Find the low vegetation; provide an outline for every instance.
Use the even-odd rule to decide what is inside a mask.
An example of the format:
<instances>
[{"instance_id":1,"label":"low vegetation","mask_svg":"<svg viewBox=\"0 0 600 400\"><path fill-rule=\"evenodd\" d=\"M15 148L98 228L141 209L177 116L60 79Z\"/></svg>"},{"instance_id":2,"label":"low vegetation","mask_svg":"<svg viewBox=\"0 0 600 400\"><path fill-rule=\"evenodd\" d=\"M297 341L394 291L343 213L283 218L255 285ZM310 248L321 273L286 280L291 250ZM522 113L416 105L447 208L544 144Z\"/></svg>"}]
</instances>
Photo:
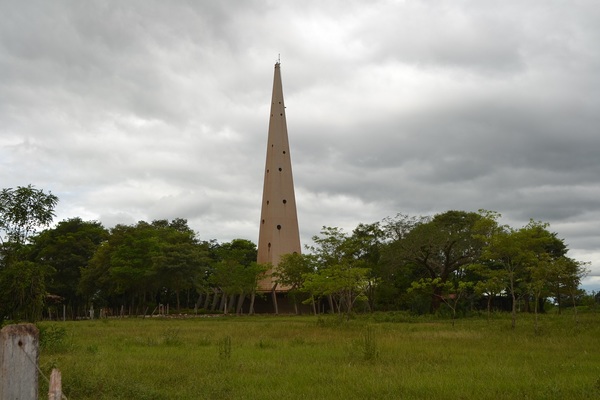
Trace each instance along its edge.
<instances>
[{"instance_id":1,"label":"low vegetation","mask_svg":"<svg viewBox=\"0 0 600 400\"><path fill-rule=\"evenodd\" d=\"M511 316L506 313L460 318L453 327L451 319L441 319L429 315L414 316L405 312L361 314L348 319L330 315L310 316L199 317L183 319L155 318L132 318L40 323L43 346L40 358L41 369L47 376L53 366L61 369L65 394L71 399L234 399L384 399L596 399L600 397L600 354L597 347L600 334L600 315L593 312L579 313L577 324L570 313L539 315L536 329L533 315L523 315L515 329L511 328Z\"/></svg>"}]
</instances>

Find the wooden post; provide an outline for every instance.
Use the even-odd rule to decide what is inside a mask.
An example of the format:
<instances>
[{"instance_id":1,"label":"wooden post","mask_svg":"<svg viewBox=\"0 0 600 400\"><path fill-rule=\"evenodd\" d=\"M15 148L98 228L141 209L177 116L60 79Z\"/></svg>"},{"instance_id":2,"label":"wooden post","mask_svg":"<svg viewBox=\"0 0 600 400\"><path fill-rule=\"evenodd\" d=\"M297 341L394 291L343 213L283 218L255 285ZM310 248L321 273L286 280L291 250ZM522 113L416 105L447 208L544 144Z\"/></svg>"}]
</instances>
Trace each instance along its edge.
<instances>
[{"instance_id":1,"label":"wooden post","mask_svg":"<svg viewBox=\"0 0 600 400\"><path fill-rule=\"evenodd\" d=\"M37 368L39 351L38 346L39 330L32 324L18 324L5 326L0 332L0 383L0 399L7 400L37 400L38 396L38 373Z\"/></svg>"},{"instance_id":2,"label":"wooden post","mask_svg":"<svg viewBox=\"0 0 600 400\"><path fill-rule=\"evenodd\" d=\"M62 391L61 374L58 369L54 368L51 373L50 380L48 396L48 400L62 400Z\"/></svg>"}]
</instances>

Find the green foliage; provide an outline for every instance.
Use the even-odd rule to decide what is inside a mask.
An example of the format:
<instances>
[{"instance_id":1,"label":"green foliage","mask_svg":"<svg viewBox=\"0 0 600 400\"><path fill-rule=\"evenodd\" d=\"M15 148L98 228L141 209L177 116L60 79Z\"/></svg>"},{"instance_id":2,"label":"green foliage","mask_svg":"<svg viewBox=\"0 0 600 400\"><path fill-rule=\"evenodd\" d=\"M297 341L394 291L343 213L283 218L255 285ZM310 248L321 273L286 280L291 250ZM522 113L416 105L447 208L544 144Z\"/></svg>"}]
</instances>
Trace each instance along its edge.
<instances>
[{"instance_id":1,"label":"green foliage","mask_svg":"<svg viewBox=\"0 0 600 400\"><path fill-rule=\"evenodd\" d=\"M273 274L280 289L284 288L300 313L299 302L311 305L315 314L324 310L350 318L355 311L405 310L413 314L446 312L454 317L487 308L488 318L494 309L513 309L513 326L518 304L525 310L536 314L546 312L547 298L553 298L560 314L567 307L574 308L585 299L579 287L587 272L587 264L568 258L566 244L542 222L534 221L519 229L499 225L499 213L482 210L478 212L449 211L429 217L398 216L370 224L360 224L349 234L337 227L324 227L307 248L310 254L285 254ZM0 318L36 320L44 311L57 316L63 304L73 318L86 315L91 306L109 313L148 315L161 304L184 311L219 313L242 312L245 298L255 299L258 282L270 266L256 264L256 245L249 240L237 239L224 243L199 241L185 219L141 221L134 225L118 225L108 231L97 222L85 222L78 218L62 221L57 226L34 235L35 229L50 223L57 198L29 186L25 188L4 189L0 198Z\"/></svg>"},{"instance_id":2,"label":"green foliage","mask_svg":"<svg viewBox=\"0 0 600 400\"><path fill-rule=\"evenodd\" d=\"M490 226L483 223L485 217L477 213L458 211L448 211L429 219L405 220L404 224L396 223L395 228L398 238L390 243L387 249L386 259L402 268L407 267L418 272L419 276L413 276L418 279L427 277L432 280L438 279L442 285L456 276L462 276L468 266L474 263L479 259L484 243L479 237L489 234ZM441 303L442 298L441 294L442 286L438 285L431 285L431 311L437 310Z\"/></svg>"},{"instance_id":3,"label":"green foliage","mask_svg":"<svg viewBox=\"0 0 600 400\"><path fill-rule=\"evenodd\" d=\"M315 272L316 267L316 263L313 256L295 253L283 254L279 261L277 271L273 273L273 275L279 285L290 288L290 291L295 291L302 286L307 275Z\"/></svg>"},{"instance_id":4,"label":"green foliage","mask_svg":"<svg viewBox=\"0 0 600 400\"><path fill-rule=\"evenodd\" d=\"M357 302L366 302L377 280L372 276L370 267L379 256L372 253L377 247L377 238L371 233L377 229L373 227L367 228L361 224L350 237L339 228L323 227L321 235L313 237L315 245L309 248L312 252L317 270L303 275L304 281L300 290L309 294L310 298L304 302L314 304L315 300L325 297L329 298L336 312L340 313L345 312L348 318ZM361 246L367 243L371 246Z\"/></svg>"},{"instance_id":5,"label":"green foliage","mask_svg":"<svg viewBox=\"0 0 600 400\"><path fill-rule=\"evenodd\" d=\"M365 293L368 286L368 277L369 269L352 267L347 265L334 265L329 267L321 269L316 273L310 274L306 276L302 290L310 294L312 298L321 298L327 296L331 296L334 298L338 313L344 311L349 315L352 311L355 302L366 299Z\"/></svg>"},{"instance_id":6,"label":"green foliage","mask_svg":"<svg viewBox=\"0 0 600 400\"><path fill-rule=\"evenodd\" d=\"M25 187L9 188L3 189L0 193L0 231L6 236L0 235L0 239L3 243L12 242L18 245L25 244L28 238L37 228L49 225L52 221L54 217L54 209L58 202L58 198L54 195L50 193L46 194L40 189L36 189L32 184Z\"/></svg>"},{"instance_id":7,"label":"green foliage","mask_svg":"<svg viewBox=\"0 0 600 400\"><path fill-rule=\"evenodd\" d=\"M362 353L363 359L366 361L371 361L377 359L379 355L379 351L378 349L377 342L373 328L371 326L367 326L363 332L360 341L360 346Z\"/></svg>"},{"instance_id":8,"label":"green foliage","mask_svg":"<svg viewBox=\"0 0 600 400\"><path fill-rule=\"evenodd\" d=\"M216 247L216 258L212 265L210 275L207 280L210 285L219 289L225 299L223 311L226 315L234 305L226 303L231 295L245 296L254 292L260 279L268 269L268 265L260 264L256 263L256 258L257 252L255 244L247 240L241 239L235 239L231 242L222 244Z\"/></svg>"},{"instance_id":9,"label":"green foliage","mask_svg":"<svg viewBox=\"0 0 600 400\"><path fill-rule=\"evenodd\" d=\"M28 246L29 237L39 228L50 224L54 216L54 209L59 199L50 193L47 194L31 185L24 187L2 189L0 193L0 321L6 319L35 321L40 318L45 300L46 280L49 270L31 261L30 256L31 252Z\"/></svg>"},{"instance_id":10,"label":"green foliage","mask_svg":"<svg viewBox=\"0 0 600 400\"><path fill-rule=\"evenodd\" d=\"M142 221L133 226L118 225L111 229L106 241L99 246L86 267L82 270L78 291L96 305L122 304L123 299L130 301L132 305L139 304L146 298L159 298L168 291L175 294L177 308L180 308L180 292L206 286L207 275L211 261L210 257L211 245L205 242L200 243L196 240L194 232L189 229L185 220L176 219L171 222L164 220L154 221L150 224Z\"/></svg>"},{"instance_id":11,"label":"green foliage","mask_svg":"<svg viewBox=\"0 0 600 400\"><path fill-rule=\"evenodd\" d=\"M66 351L71 347L68 338L69 340L67 329L63 326L55 324L48 325L42 324L36 324L39 331L39 344L41 351L46 351L52 353Z\"/></svg>"},{"instance_id":12,"label":"green foliage","mask_svg":"<svg viewBox=\"0 0 600 400\"><path fill-rule=\"evenodd\" d=\"M23 320L32 322L40 320L45 303L46 288L45 279L47 272L45 268L30 261L21 261L19 260L8 265L0 270L0 318L4 315L9 316L12 320L19 321Z\"/></svg>"},{"instance_id":13,"label":"green foliage","mask_svg":"<svg viewBox=\"0 0 600 400\"><path fill-rule=\"evenodd\" d=\"M98 222L90 222L82 221L80 217L58 222L56 227L44 231L32 238L31 257L38 265L45 266L49 272L46 281L46 289L52 296L58 296L61 303L68 305L73 312L73 318L79 308L83 306L83 299L77 290L81 277L81 272L87 265L100 245L108 236L107 230Z\"/></svg>"}]
</instances>

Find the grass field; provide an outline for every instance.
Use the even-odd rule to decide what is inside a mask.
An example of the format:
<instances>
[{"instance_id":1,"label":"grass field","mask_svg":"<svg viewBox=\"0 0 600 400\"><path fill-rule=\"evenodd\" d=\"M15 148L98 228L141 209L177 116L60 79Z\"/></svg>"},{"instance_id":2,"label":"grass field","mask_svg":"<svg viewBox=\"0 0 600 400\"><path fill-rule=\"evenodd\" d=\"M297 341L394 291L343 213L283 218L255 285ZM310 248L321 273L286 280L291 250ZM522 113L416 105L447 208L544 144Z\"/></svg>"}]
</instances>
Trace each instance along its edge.
<instances>
[{"instance_id":1,"label":"grass field","mask_svg":"<svg viewBox=\"0 0 600 400\"><path fill-rule=\"evenodd\" d=\"M541 315L539 334L534 334L533 315L520 315L515 330L511 329L508 314L457 320L455 327L447 320L411 318L404 313L359 316L345 323L336 317L292 316L212 317L181 319L118 319L71 322L41 322L43 348L40 357L41 369L47 377L54 366L62 371L64 393L71 399L452 399L600 399L600 313L581 314L576 325L572 315ZM40 377L42 397L47 391L47 384Z\"/></svg>"}]
</instances>

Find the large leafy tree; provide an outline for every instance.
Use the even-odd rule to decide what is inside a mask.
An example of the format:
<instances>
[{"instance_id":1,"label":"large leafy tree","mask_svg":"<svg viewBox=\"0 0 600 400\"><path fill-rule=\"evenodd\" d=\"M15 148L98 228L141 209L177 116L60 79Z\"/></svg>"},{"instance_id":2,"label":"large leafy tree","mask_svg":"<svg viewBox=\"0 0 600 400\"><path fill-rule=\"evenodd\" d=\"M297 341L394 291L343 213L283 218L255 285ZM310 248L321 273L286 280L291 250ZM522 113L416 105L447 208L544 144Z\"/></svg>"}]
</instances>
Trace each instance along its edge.
<instances>
[{"instance_id":1,"label":"large leafy tree","mask_svg":"<svg viewBox=\"0 0 600 400\"><path fill-rule=\"evenodd\" d=\"M436 215L429 220L423 219L416 221L407 229L401 230L397 240L390 243L388 257L394 258L399 265L407 265L420 271L423 276L436 281L440 284L431 286L431 310L435 311L439 308L443 294L442 289L451 277L461 277L465 272L466 267L476 262L480 256L484 242L477 238L487 226L480 223L484 217L478 213L459 211L449 211Z\"/></svg>"},{"instance_id":2,"label":"large leafy tree","mask_svg":"<svg viewBox=\"0 0 600 400\"><path fill-rule=\"evenodd\" d=\"M327 296L333 300L334 307L340 315L343 311L348 316L352 313L355 303L360 300L367 300L366 294L369 286L369 277L370 269L361 267L354 266L348 261L332 265L307 275L302 290L310 294L312 299Z\"/></svg>"},{"instance_id":3,"label":"large leafy tree","mask_svg":"<svg viewBox=\"0 0 600 400\"><path fill-rule=\"evenodd\" d=\"M307 276L315 272L315 264L314 257L310 254L291 253L282 255L278 264L277 271L273 274L279 286L282 287L288 288L288 294L292 297L294 304L296 314L299 314L300 310L298 306L298 298L302 292L301 290L306 280Z\"/></svg>"},{"instance_id":4,"label":"large leafy tree","mask_svg":"<svg viewBox=\"0 0 600 400\"><path fill-rule=\"evenodd\" d=\"M175 293L177 307L180 307L180 291L185 290L194 290L201 285L198 281L206 278L209 260L205 244L198 242L193 231L187 227L187 220L177 219L172 221L160 220L149 223L142 221L133 226L118 225L111 229L108 240L99 247L87 266L82 272L79 291L92 301L103 304L129 303L131 312L137 306L146 304L154 299L161 301L169 301L169 293Z\"/></svg>"},{"instance_id":5,"label":"large leafy tree","mask_svg":"<svg viewBox=\"0 0 600 400\"><path fill-rule=\"evenodd\" d=\"M28 260L28 244L30 236L39 228L47 226L52 222L58 198L52 194L30 185L24 187L11 188L3 189L0 193L0 321L6 318L34 320L40 317L45 298L45 269Z\"/></svg>"},{"instance_id":6,"label":"large leafy tree","mask_svg":"<svg viewBox=\"0 0 600 400\"><path fill-rule=\"evenodd\" d=\"M77 290L78 285L81 278L81 270L85 268L99 246L108 236L108 231L97 221L84 221L78 217L58 222L56 227L44 231L32 238L31 259L39 265L47 267L49 273L46 283L46 289L52 295L59 296L62 302L67 305L73 317L77 316L79 309L83 304L83 300Z\"/></svg>"},{"instance_id":7,"label":"large leafy tree","mask_svg":"<svg viewBox=\"0 0 600 400\"><path fill-rule=\"evenodd\" d=\"M330 227L322 227L321 236L317 235L312 238L314 244L309 248L315 260L316 272L306 275L302 290L309 293L313 297L324 297L328 298L331 310L350 314L358 300L367 300L367 295L373 284L373 278L371 274L373 264L379 257L378 252L374 254L375 241L372 229L362 225L350 236L340 228Z\"/></svg>"},{"instance_id":8,"label":"large leafy tree","mask_svg":"<svg viewBox=\"0 0 600 400\"><path fill-rule=\"evenodd\" d=\"M483 250L481 259L484 264L493 266L498 269L495 278L502 279L511 298L512 328L516 326L516 312L518 299L523 298L527 299L531 293L535 299L535 308L536 314L538 301L551 279L552 265L554 263L566 254L567 249L562 240L558 239L555 233L549 233L547 224L531 220L527 225L519 229L515 229L507 226L500 226L489 238Z\"/></svg>"},{"instance_id":9,"label":"large leafy tree","mask_svg":"<svg viewBox=\"0 0 600 400\"><path fill-rule=\"evenodd\" d=\"M36 189L32 184L25 187L9 188L3 189L0 193L0 233L1 231L0 240L4 243L11 242L19 245L25 244L30 235L34 233L38 228L48 226L52 221L55 215L54 209L58 202L58 197L50 193L45 193L40 189Z\"/></svg>"},{"instance_id":10,"label":"large leafy tree","mask_svg":"<svg viewBox=\"0 0 600 400\"><path fill-rule=\"evenodd\" d=\"M247 295L250 295L252 301L260 277L266 270L266 266L256 263L257 248L255 244L248 240L242 239L235 239L230 242L222 243L216 250L217 259L213 266L212 273L209 279L210 283L221 292L223 301L223 309L226 314L233 304L229 304L228 299L238 295L237 312L240 313L243 302ZM253 312L252 308L254 304L250 304L250 312Z\"/></svg>"},{"instance_id":11,"label":"large leafy tree","mask_svg":"<svg viewBox=\"0 0 600 400\"><path fill-rule=\"evenodd\" d=\"M210 260L210 247L208 243L198 241L194 231L189 228L185 219L178 218L170 222L166 220L153 221L152 225L160 243L160 250L152 256L152 275L162 283L164 287L168 288L175 293L177 309L179 310L181 305L181 291L189 292L193 289L194 291L203 286Z\"/></svg>"}]
</instances>

